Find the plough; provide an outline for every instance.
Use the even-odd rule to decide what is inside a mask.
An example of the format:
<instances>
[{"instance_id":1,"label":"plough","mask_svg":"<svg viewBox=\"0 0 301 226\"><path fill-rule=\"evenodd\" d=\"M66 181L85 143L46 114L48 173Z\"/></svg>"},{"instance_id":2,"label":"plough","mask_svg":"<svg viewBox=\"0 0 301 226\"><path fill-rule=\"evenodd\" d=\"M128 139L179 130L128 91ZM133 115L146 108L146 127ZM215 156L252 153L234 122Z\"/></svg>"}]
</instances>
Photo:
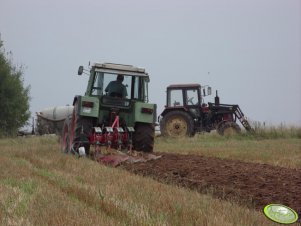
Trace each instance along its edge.
<instances>
[{"instance_id":1,"label":"plough","mask_svg":"<svg viewBox=\"0 0 301 226\"><path fill-rule=\"evenodd\" d=\"M84 134L79 141L73 143L72 146L73 153L78 153L79 156L85 156L87 152L85 148L89 148L89 156L93 159L100 163L111 166L116 167L123 163L129 163L144 162L161 158L161 156L143 152L140 152L133 150L133 134L135 131L134 127L120 126L120 119L116 112L112 111L110 119L114 119L111 126L95 127L92 128L92 132L87 140ZM83 127L82 129L82 135L83 133Z\"/></svg>"}]
</instances>

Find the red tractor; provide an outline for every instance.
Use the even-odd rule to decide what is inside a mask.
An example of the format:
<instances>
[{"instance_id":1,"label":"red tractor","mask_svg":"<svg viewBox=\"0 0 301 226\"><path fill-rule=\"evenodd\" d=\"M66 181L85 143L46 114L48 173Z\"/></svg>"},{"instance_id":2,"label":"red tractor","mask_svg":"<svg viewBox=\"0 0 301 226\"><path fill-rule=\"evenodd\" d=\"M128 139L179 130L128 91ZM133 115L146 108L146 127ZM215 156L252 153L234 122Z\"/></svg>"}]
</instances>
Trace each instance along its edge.
<instances>
[{"instance_id":1,"label":"red tractor","mask_svg":"<svg viewBox=\"0 0 301 226\"><path fill-rule=\"evenodd\" d=\"M179 84L177 85L171 85L167 87L167 96L166 105L164 110L159 117L161 134L164 136L174 137L193 136L198 132L209 132L212 130L216 130L221 135L236 133L239 133L241 130L236 120L240 121L244 128L248 131L252 131L252 128L238 105L221 104L216 90L215 102L206 104L203 100L203 96L211 95L211 87L207 86L203 87L199 84Z\"/></svg>"}]
</instances>

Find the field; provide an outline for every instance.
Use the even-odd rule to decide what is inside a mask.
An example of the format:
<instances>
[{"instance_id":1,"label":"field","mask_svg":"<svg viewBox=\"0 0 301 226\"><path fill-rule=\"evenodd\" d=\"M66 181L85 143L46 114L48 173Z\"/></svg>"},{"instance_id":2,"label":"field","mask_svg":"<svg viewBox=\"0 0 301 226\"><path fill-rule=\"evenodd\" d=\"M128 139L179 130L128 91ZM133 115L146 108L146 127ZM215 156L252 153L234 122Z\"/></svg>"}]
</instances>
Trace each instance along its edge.
<instances>
[{"instance_id":1,"label":"field","mask_svg":"<svg viewBox=\"0 0 301 226\"><path fill-rule=\"evenodd\" d=\"M155 153L162 155L161 159L144 163L125 165L115 168L105 166L85 158L79 158L61 153L58 138L54 136L0 139L0 225L7 225L238 225L279 225L268 220L262 213L262 206L271 202L279 202L289 205L301 214L301 147L300 130L291 133L262 134L254 137L243 135L231 137L220 137L214 134L206 135L202 134L195 137L175 140L158 137L155 142Z\"/></svg>"}]
</instances>

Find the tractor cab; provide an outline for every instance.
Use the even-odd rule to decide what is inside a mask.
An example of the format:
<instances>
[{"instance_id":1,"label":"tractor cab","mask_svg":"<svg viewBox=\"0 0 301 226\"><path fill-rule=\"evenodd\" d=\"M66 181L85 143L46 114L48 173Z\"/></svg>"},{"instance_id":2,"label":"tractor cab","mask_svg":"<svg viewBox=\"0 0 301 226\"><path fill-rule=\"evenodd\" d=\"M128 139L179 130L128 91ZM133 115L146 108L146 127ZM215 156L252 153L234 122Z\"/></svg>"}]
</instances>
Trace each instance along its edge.
<instances>
[{"instance_id":1,"label":"tractor cab","mask_svg":"<svg viewBox=\"0 0 301 226\"><path fill-rule=\"evenodd\" d=\"M101 98L101 105L108 107L129 108L131 104L131 100L136 101L147 103L148 101L148 91L149 75L145 71L145 69L136 67L129 65L106 63L101 64L94 64L90 71L90 76L88 84L85 95L88 96ZM80 66L78 75L81 75L83 71ZM109 91L113 88L114 92ZM122 79L118 80L120 76Z\"/></svg>"},{"instance_id":2,"label":"tractor cab","mask_svg":"<svg viewBox=\"0 0 301 226\"><path fill-rule=\"evenodd\" d=\"M211 87L207 86L202 87L200 84L181 84L177 85L169 85L167 88L167 96L166 105L165 107L167 110L173 108L197 109L201 108L201 106L205 106L203 98L204 97L208 95L211 95Z\"/></svg>"}]
</instances>

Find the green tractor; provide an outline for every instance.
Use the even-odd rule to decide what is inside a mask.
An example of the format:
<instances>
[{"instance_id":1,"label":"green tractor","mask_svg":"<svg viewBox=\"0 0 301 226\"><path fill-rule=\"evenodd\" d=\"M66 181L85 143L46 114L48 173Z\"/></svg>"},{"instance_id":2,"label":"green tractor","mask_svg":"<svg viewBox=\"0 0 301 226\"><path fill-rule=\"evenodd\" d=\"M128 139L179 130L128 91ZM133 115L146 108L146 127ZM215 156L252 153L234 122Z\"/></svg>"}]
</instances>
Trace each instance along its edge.
<instances>
[{"instance_id":1,"label":"green tractor","mask_svg":"<svg viewBox=\"0 0 301 226\"><path fill-rule=\"evenodd\" d=\"M77 153L81 155L89 155L91 146L98 150L102 148L111 148L123 151L129 151L133 150L145 152L152 152L154 144L154 127L156 119L156 104L148 103L148 90L149 76L145 69L128 65L105 63L97 63L91 66L90 71L80 66L78 71L78 75L86 74L89 75L89 79L85 95L78 95L74 97L73 104L74 108L72 114L65 120L62 132L62 151L69 153Z\"/></svg>"}]
</instances>

